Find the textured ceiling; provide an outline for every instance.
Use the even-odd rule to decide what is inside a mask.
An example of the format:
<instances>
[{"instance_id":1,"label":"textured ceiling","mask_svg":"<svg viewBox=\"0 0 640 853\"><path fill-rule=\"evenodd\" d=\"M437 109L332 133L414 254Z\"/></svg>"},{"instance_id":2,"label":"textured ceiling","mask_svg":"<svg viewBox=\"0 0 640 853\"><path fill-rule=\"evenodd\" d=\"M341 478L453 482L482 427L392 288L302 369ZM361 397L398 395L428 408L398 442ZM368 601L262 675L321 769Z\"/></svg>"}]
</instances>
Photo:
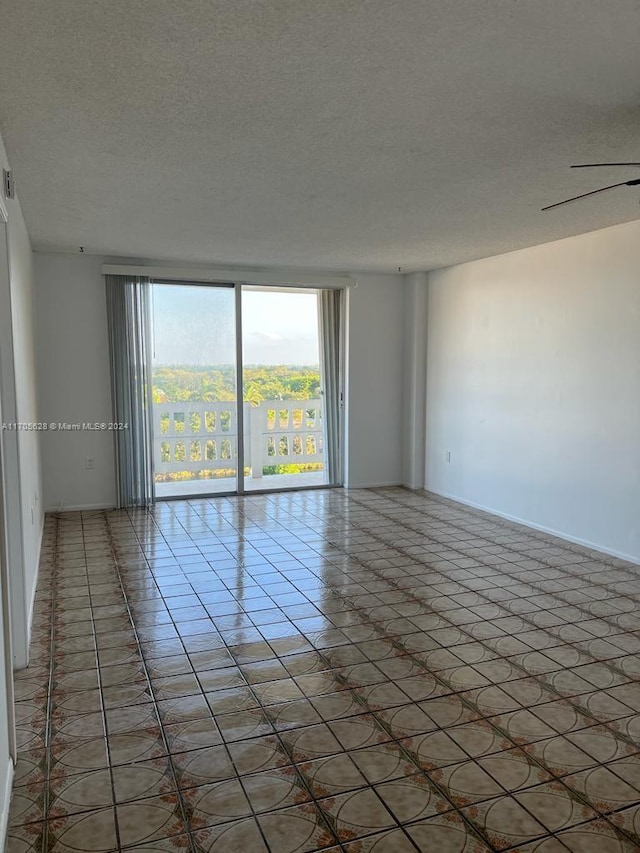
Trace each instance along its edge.
<instances>
[{"instance_id":1,"label":"textured ceiling","mask_svg":"<svg viewBox=\"0 0 640 853\"><path fill-rule=\"evenodd\" d=\"M211 0L0 0L0 125L34 247L163 259L353 270L406 270L434 268L640 218L640 188L624 188L545 214L541 206L616 181L640 176L640 169L570 171L569 163L597 160L640 160L640 2L634 0Z\"/></svg>"}]
</instances>

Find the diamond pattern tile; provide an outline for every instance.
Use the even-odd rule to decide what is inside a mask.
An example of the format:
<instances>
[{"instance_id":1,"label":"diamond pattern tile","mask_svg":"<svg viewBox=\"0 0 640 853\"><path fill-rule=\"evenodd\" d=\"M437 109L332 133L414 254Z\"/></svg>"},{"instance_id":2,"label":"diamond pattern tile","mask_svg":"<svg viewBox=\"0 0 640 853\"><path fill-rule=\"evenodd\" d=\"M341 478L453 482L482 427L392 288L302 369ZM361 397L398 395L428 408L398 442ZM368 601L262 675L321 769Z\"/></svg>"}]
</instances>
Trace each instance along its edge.
<instances>
[{"instance_id":1,"label":"diamond pattern tile","mask_svg":"<svg viewBox=\"0 0 640 853\"><path fill-rule=\"evenodd\" d=\"M539 853L640 850L640 587L636 566L422 492L387 489L325 490L159 503L153 509L51 514L46 519L29 668L15 675L18 749L7 849L11 853L93 853L167 851L234 853L406 853L413 851L535 851Z\"/></svg>"}]
</instances>

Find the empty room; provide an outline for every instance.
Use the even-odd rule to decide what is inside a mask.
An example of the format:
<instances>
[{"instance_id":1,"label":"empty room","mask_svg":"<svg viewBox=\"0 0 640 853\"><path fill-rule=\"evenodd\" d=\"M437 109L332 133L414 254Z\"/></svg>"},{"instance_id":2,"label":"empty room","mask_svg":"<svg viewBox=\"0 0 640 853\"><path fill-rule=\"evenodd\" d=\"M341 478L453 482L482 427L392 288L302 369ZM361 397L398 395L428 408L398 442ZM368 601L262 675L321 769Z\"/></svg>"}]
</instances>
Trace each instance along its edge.
<instances>
[{"instance_id":1,"label":"empty room","mask_svg":"<svg viewBox=\"0 0 640 853\"><path fill-rule=\"evenodd\" d=\"M498 853L629 853L640 848L640 112L638 106L640 7L635 0L188 0L4 0L0 39L0 839L7 853Z\"/></svg>"}]
</instances>

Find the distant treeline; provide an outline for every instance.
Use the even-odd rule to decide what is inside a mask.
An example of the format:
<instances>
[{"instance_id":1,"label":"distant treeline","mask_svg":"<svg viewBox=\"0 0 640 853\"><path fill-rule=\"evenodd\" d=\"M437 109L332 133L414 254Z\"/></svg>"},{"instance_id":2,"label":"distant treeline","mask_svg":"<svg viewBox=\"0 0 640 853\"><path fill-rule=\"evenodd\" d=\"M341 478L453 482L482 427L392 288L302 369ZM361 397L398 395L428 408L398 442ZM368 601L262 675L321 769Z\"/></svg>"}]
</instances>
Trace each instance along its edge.
<instances>
[{"instance_id":1,"label":"distant treeline","mask_svg":"<svg viewBox=\"0 0 640 853\"><path fill-rule=\"evenodd\" d=\"M231 365L220 365L212 367L157 366L152 370L153 402L178 402L182 401L199 402L234 401L236 396L235 368ZM266 400L311 399L318 397L320 389L320 375L318 366L293 365L245 365L243 380L244 400L256 404Z\"/></svg>"}]
</instances>

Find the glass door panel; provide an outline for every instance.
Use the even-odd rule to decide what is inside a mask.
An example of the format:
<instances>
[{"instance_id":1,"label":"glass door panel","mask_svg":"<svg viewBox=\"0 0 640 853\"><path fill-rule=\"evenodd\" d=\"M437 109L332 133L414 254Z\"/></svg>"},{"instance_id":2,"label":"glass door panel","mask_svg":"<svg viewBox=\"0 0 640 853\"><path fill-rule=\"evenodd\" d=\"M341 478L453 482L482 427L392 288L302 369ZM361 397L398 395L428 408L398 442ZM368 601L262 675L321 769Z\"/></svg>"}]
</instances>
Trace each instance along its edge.
<instances>
[{"instance_id":1,"label":"glass door panel","mask_svg":"<svg viewBox=\"0 0 640 853\"><path fill-rule=\"evenodd\" d=\"M245 492L326 485L323 439L323 403L321 391L318 304L318 291L242 286L243 397Z\"/></svg>"},{"instance_id":2,"label":"glass door panel","mask_svg":"<svg viewBox=\"0 0 640 853\"><path fill-rule=\"evenodd\" d=\"M203 285L154 283L153 290L152 406L154 478L156 498L172 498L237 492L238 429L235 290L233 285Z\"/></svg>"}]
</instances>

